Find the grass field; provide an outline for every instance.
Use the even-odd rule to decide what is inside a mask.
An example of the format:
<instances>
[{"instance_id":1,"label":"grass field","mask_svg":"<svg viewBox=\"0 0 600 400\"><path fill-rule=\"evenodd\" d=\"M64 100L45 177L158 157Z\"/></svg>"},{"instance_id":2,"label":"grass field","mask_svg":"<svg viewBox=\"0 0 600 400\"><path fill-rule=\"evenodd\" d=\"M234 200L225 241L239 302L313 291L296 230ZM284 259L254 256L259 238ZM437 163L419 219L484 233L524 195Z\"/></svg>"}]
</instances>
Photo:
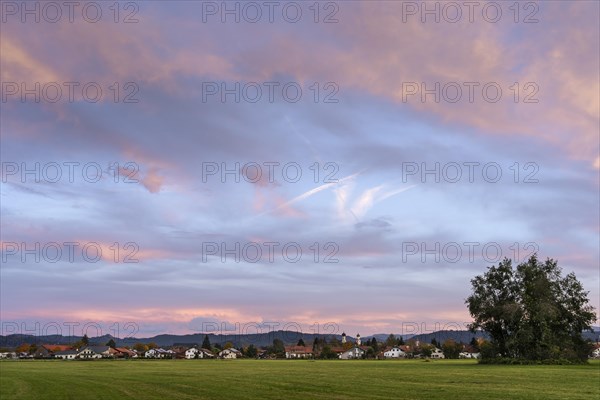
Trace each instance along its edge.
<instances>
[{"instance_id":1,"label":"grass field","mask_svg":"<svg viewBox=\"0 0 600 400\"><path fill-rule=\"evenodd\" d=\"M532 399L600 399L600 362L596 361L584 366L499 366L479 365L470 360L441 360L426 362L422 360L382 361L320 361L296 360L292 361L218 360L180 360L94 361L88 362L66 361L28 361L0 361L0 396L1 400L24 399L218 399L328 399L461 399L499 399L503 400Z\"/></svg>"}]
</instances>

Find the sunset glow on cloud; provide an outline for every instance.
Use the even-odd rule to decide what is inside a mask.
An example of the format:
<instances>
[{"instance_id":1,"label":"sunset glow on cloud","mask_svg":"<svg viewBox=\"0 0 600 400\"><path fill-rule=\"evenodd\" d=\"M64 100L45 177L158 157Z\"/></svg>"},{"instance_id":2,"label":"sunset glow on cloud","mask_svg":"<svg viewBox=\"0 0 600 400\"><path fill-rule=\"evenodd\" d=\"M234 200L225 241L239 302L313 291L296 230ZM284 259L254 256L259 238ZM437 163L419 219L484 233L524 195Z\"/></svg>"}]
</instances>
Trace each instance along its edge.
<instances>
[{"instance_id":1,"label":"sunset glow on cloud","mask_svg":"<svg viewBox=\"0 0 600 400\"><path fill-rule=\"evenodd\" d=\"M303 2L297 22L289 1L280 3L270 20L266 7L256 22L248 21L255 15L239 1L239 21L221 10L221 2L175 1L140 2L117 15L101 1L102 17L96 22L77 8L71 22L65 9L59 22L49 22L40 9L40 21L3 5L1 36L1 234L2 254L0 307L2 323L99 322L107 331L112 324L136 323L136 336L200 332L208 326L256 323L262 327L296 323L307 330L333 323L341 331L366 334L403 331L403 324L462 324L470 320L464 301L470 290L469 280L506 256L520 262L532 253L556 259L566 272L574 271L587 290L592 304L600 310L600 58L599 3L595 1L537 1L535 16L525 7L518 16L504 2L497 22L481 12L489 2L451 23L454 14L423 15L403 2L321 2L318 16Z\"/></svg>"}]
</instances>

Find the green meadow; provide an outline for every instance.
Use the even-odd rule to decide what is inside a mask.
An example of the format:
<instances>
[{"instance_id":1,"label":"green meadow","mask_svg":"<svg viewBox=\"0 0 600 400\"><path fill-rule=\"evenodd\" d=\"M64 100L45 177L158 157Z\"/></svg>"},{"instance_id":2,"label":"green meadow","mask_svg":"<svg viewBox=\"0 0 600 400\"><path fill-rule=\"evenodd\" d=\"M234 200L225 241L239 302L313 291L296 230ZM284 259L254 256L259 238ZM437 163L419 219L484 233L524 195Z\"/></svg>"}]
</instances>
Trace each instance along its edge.
<instances>
[{"instance_id":1,"label":"green meadow","mask_svg":"<svg viewBox=\"0 0 600 400\"><path fill-rule=\"evenodd\" d=\"M414 360L377 361L271 360L120 360L74 361L58 360L44 361L0 361L0 396L1 400L34 399L161 399L284 399L288 400L299 399L444 399L476 400L487 399L511 400L524 399L600 399L600 362L594 361L587 365L573 366L559 366L479 365L473 360L438 360L434 361Z\"/></svg>"}]
</instances>

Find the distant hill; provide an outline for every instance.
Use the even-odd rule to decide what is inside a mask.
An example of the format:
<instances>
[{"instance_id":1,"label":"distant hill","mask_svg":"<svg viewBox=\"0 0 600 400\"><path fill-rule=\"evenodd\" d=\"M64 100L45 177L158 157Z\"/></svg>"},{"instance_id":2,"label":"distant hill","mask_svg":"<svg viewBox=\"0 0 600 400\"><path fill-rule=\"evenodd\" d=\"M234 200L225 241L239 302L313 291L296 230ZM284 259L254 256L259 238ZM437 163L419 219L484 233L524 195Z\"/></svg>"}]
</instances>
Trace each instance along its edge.
<instances>
[{"instance_id":1,"label":"distant hill","mask_svg":"<svg viewBox=\"0 0 600 400\"><path fill-rule=\"evenodd\" d=\"M308 345L312 344L313 340L317 337L331 339L336 338L341 341L341 335L321 335L301 333L293 331L273 331L268 333L258 334L248 334L244 335L238 334L207 334L211 343L223 345L228 342L232 342L236 347L245 346L252 344L256 346L266 346L271 345L274 339L280 339L286 344L296 344L301 338ZM160 346L172 346L176 344L185 344L190 345L201 344L205 336L204 332L199 334L177 335L165 334L147 338L124 338L126 339L115 338L110 335L89 338L90 343L103 345L113 338L117 346L131 346L137 343L148 343L153 342ZM32 344L71 344L81 340L81 337L56 335L40 336L13 334L12 335L0 336L0 347L16 347L21 344L25 343ZM347 340L353 341L352 337Z\"/></svg>"},{"instance_id":2,"label":"distant hill","mask_svg":"<svg viewBox=\"0 0 600 400\"><path fill-rule=\"evenodd\" d=\"M386 333L380 333L364 337L363 340L365 341L369 340L374 337L379 343L384 342L385 342L388 337L389 337L389 333L385 334ZM393 335L397 338L401 337L405 340L409 339L415 335L410 334L406 335L396 334Z\"/></svg>"},{"instance_id":3,"label":"distant hill","mask_svg":"<svg viewBox=\"0 0 600 400\"><path fill-rule=\"evenodd\" d=\"M279 330L261 334L230 334L226 335L220 334L207 334L212 344L224 344L231 341L237 347L253 344L258 347L271 345L274 339L280 339L287 345L295 345L301 337L306 344L310 346L316 337L341 340L341 335L322 335L301 333L293 331L283 331ZM110 335L89 338L91 344L105 345L111 339L115 340L117 346L132 346L137 343L148 343L153 342L160 346L172 346L177 344L196 345L201 344L204 338L204 333L183 335L171 335L167 334L146 338L115 338ZM67 336L57 335L39 336L16 334L0 336L0 347L14 348L24 343L33 344L72 344L82 339L78 336ZM405 335L395 334L396 338L402 336L405 340L412 339L418 340L423 343L429 343L434 339L442 343L449 338L458 342L469 343L473 337L486 339L490 337L484 332L472 333L466 330L457 331L445 330L426 334L412 335ZM595 341L600 340L600 328L594 327L595 332L583 332L583 338ZM375 336L379 343L386 341L389 334L377 334L363 337L363 343ZM354 337L347 336L347 341L354 342Z\"/></svg>"}]
</instances>

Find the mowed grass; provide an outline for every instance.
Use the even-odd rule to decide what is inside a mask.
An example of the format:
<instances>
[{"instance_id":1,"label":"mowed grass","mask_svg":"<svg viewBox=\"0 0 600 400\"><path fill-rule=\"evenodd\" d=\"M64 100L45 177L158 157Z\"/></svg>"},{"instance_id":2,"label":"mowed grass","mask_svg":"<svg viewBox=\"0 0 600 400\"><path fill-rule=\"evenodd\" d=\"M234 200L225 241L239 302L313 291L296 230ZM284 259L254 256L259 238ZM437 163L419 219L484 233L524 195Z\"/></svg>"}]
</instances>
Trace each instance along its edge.
<instances>
[{"instance_id":1,"label":"mowed grass","mask_svg":"<svg viewBox=\"0 0 600 400\"><path fill-rule=\"evenodd\" d=\"M498 366L480 365L470 360L439 360L427 362L420 360L376 361L244 360L105 360L83 362L58 360L50 361L27 361L0 361L0 396L1 400L24 399L211 399L303 399L445 399L502 399L586 399L600 399L600 362L596 361L580 366Z\"/></svg>"}]
</instances>

